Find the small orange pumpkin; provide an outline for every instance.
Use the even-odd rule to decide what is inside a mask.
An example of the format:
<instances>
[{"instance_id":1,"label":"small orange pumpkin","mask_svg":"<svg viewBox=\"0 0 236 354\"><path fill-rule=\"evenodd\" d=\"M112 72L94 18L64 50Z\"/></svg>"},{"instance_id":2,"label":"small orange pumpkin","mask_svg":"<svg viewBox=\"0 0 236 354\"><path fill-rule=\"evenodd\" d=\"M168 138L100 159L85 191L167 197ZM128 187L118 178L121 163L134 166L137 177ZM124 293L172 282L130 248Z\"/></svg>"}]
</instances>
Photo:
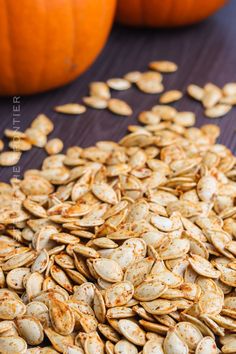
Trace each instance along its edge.
<instances>
[{"instance_id":1,"label":"small orange pumpkin","mask_svg":"<svg viewBox=\"0 0 236 354\"><path fill-rule=\"evenodd\" d=\"M74 79L92 63L104 45L111 27L116 4L116 0L4 0L0 0L0 95L30 94L43 91L63 85Z\"/></svg>"},{"instance_id":2,"label":"small orange pumpkin","mask_svg":"<svg viewBox=\"0 0 236 354\"><path fill-rule=\"evenodd\" d=\"M118 0L117 11L116 15L118 22L127 25L153 27L171 27L192 24L200 21L206 18L217 10L226 3L226 0Z\"/></svg>"}]
</instances>

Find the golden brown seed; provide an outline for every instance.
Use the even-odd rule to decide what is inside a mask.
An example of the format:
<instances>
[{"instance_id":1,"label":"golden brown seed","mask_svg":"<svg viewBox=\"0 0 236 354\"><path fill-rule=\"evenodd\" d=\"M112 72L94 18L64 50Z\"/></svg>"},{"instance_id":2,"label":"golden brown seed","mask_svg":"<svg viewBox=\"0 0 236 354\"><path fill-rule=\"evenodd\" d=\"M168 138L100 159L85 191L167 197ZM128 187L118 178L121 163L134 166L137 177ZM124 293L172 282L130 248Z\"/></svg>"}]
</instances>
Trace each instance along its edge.
<instances>
[{"instance_id":1,"label":"golden brown seed","mask_svg":"<svg viewBox=\"0 0 236 354\"><path fill-rule=\"evenodd\" d=\"M5 151L0 154L0 166L12 166L16 165L19 161L21 156L21 152L13 151Z\"/></svg>"},{"instance_id":2,"label":"golden brown seed","mask_svg":"<svg viewBox=\"0 0 236 354\"><path fill-rule=\"evenodd\" d=\"M97 109L103 109L107 108L107 101L106 99L95 96L92 96L88 97L83 97L83 102L89 107Z\"/></svg>"},{"instance_id":3,"label":"golden brown seed","mask_svg":"<svg viewBox=\"0 0 236 354\"><path fill-rule=\"evenodd\" d=\"M187 93L193 98L198 101L202 101L204 94L204 89L203 89L199 86L194 84L190 84L187 88Z\"/></svg>"},{"instance_id":4,"label":"golden brown seed","mask_svg":"<svg viewBox=\"0 0 236 354\"><path fill-rule=\"evenodd\" d=\"M112 78L107 81L107 85L112 89L120 91L129 89L131 86L130 82L128 80L120 78Z\"/></svg>"},{"instance_id":5,"label":"golden brown seed","mask_svg":"<svg viewBox=\"0 0 236 354\"><path fill-rule=\"evenodd\" d=\"M47 138L45 133L40 130L36 128L29 128L27 129L26 129L25 133L28 139L32 145L36 146L41 148L44 147L47 141Z\"/></svg>"},{"instance_id":6,"label":"golden brown seed","mask_svg":"<svg viewBox=\"0 0 236 354\"><path fill-rule=\"evenodd\" d=\"M222 90L224 95L227 96L232 96L236 95L236 82L230 82L232 83L228 83L223 86Z\"/></svg>"},{"instance_id":7,"label":"golden brown seed","mask_svg":"<svg viewBox=\"0 0 236 354\"><path fill-rule=\"evenodd\" d=\"M123 116L129 116L133 113L132 109L125 101L117 99L113 98L115 99L110 99L108 102L108 108L112 113Z\"/></svg>"},{"instance_id":8,"label":"golden brown seed","mask_svg":"<svg viewBox=\"0 0 236 354\"><path fill-rule=\"evenodd\" d=\"M217 86L211 83L209 83L204 86L204 93L202 101L204 107L206 108L210 108L216 105L220 100L222 96L222 94L221 89Z\"/></svg>"},{"instance_id":9,"label":"golden brown seed","mask_svg":"<svg viewBox=\"0 0 236 354\"><path fill-rule=\"evenodd\" d=\"M159 100L160 102L161 103L166 104L174 102L180 100L183 96L182 92L178 90L169 90L171 91L167 91L161 95Z\"/></svg>"},{"instance_id":10,"label":"golden brown seed","mask_svg":"<svg viewBox=\"0 0 236 354\"><path fill-rule=\"evenodd\" d=\"M232 106L224 104L219 104L211 108L206 109L205 111L205 115L210 118L218 118L223 116L227 114L232 108Z\"/></svg>"},{"instance_id":11,"label":"golden brown seed","mask_svg":"<svg viewBox=\"0 0 236 354\"><path fill-rule=\"evenodd\" d=\"M166 105L156 105L152 107L152 111L159 114L163 121L164 120L173 120L177 113L177 110L173 107Z\"/></svg>"},{"instance_id":12,"label":"golden brown seed","mask_svg":"<svg viewBox=\"0 0 236 354\"><path fill-rule=\"evenodd\" d=\"M31 143L28 141L24 139L16 139L16 138L14 139L9 142L9 148L10 148L15 151L27 151L31 149L32 147Z\"/></svg>"},{"instance_id":13,"label":"golden brown seed","mask_svg":"<svg viewBox=\"0 0 236 354\"><path fill-rule=\"evenodd\" d=\"M90 92L90 96L94 96L107 100L109 99L111 95L110 92L108 85L104 82L91 82L89 86Z\"/></svg>"},{"instance_id":14,"label":"golden brown seed","mask_svg":"<svg viewBox=\"0 0 236 354\"><path fill-rule=\"evenodd\" d=\"M20 139L24 139L26 138L26 134L23 132L17 131L19 130L5 129L4 132L4 134L7 138L12 139L16 138Z\"/></svg>"},{"instance_id":15,"label":"golden brown seed","mask_svg":"<svg viewBox=\"0 0 236 354\"><path fill-rule=\"evenodd\" d=\"M228 96L224 96L220 99L220 103L231 105L236 105L236 94Z\"/></svg>"},{"instance_id":16,"label":"golden brown seed","mask_svg":"<svg viewBox=\"0 0 236 354\"><path fill-rule=\"evenodd\" d=\"M178 68L178 67L174 62L168 61L154 61L149 63L149 67L150 69L165 73L170 73L175 72Z\"/></svg>"},{"instance_id":17,"label":"golden brown seed","mask_svg":"<svg viewBox=\"0 0 236 354\"><path fill-rule=\"evenodd\" d=\"M130 72L124 75L124 78L130 82L132 83L136 83L140 78L142 74L141 72L137 71L133 71L131 72Z\"/></svg>"},{"instance_id":18,"label":"golden brown seed","mask_svg":"<svg viewBox=\"0 0 236 354\"><path fill-rule=\"evenodd\" d=\"M49 134L53 131L54 127L54 125L52 121L44 114L39 114L32 122L31 124L31 128L37 129L41 131L44 135L48 135Z\"/></svg>"},{"instance_id":19,"label":"golden brown seed","mask_svg":"<svg viewBox=\"0 0 236 354\"><path fill-rule=\"evenodd\" d=\"M176 124L186 127L189 127L195 124L195 120L196 118L194 113L192 112L178 112L175 116L173 120Z\"/></svg>"},{"instance_id":20,"label":"golden brown seed","mask_svg":"<svg viewBox=\"0 0 236 354\"><path fill-rule=\"evenodd\" d=\"M1 152L4 148L4 143L0 138L0 150Z\"/></svg>"},{"instance_id":21,"label":"golden brown seed","mask_svg":"<svg viewBox=\"0 0 236 354\"><path fill-rule=\"evenodd\" d=\"M62 140L58 138L54 138L54 139L49 140L45 146L45 149L48 154L51 155L57 154L61 152L63 148L63 144Z\"/></svg>"},{"instance_id":22,"label":"golden brown seed","mask_svg":"<svg viewBox=\"0 0 236 354\"><path fill-rule=\"evenodd\" d=\"M74 103L70 103L62 105L61 105L54 107L54 110L59 113L70 114L75 115L84 113L86 111L86 107L80 104Z\"/></svg>"}]
</instances>

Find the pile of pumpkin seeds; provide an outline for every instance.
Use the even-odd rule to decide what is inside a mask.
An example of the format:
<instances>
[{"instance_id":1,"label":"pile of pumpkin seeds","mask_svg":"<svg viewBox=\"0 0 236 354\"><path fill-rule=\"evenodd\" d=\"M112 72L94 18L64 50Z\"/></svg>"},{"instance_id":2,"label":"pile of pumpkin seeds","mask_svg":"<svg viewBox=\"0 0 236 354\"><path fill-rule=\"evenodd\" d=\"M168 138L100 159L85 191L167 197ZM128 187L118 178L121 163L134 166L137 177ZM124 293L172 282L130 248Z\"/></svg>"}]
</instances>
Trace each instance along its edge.
<instances>
[{"instance_id":1,"label":"pile of pumpkin seeds","mask_svg":"<svg viewBox=\"0 0 236 354\"><path fill-rule=\"evenodd\" d=\"M62 154L63 143L56 138L47 142L47 135L54 129L51 120L43 115L38 116L24 134L18 132L21 146L27 147L28 137L38 146L44 147L49 154L43 162L41 170L32 169L25 172L23 180L11 179L9 184L0 182L0 353L5 354L139 354L211 354L236 352L236 159L228 148L215 142L220 133L219 127L209 123L199 128L194 127L195 115L191 112L179 112L173 107L161 104L139 114L140 125L129 125L129 133L117 143L112 141L101 141L88 148L73 146ZM101 97L91 95L87 103L97 99L110 101L108 85L92 83L90 87L93 93L102 92ZM121 79L112 79L108 81L109 87L120 89L129 88ZM169 73L177 68L162 64L158 69ZM125 76L137 80L139 74L135 71ZM139 83L145 90L154 88L149 79L147 86ZM9 138L13 139L13 131L4 131ZM120 111L113 98L113 111Z\"/></svg>"}]
</instances>

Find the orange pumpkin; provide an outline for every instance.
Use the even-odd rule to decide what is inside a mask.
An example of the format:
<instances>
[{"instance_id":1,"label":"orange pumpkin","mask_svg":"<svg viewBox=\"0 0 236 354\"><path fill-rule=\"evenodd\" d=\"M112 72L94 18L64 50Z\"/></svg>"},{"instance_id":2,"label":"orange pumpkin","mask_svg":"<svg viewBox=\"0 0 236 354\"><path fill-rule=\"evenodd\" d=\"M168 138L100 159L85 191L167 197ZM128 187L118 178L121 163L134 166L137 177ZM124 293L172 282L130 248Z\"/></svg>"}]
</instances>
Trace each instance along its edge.
<instances>
[{"instance_id":1,"label":"orange pumpkin","mask_svg":"<svg viewBox=\"0 0 236 354\"><path fill-rule=\"evenodd\" d=\"M43 91L63 85L74 79L92 63L104 45L111 27L116 4L116 0L0 0L0 95L30 94Z\"/></svg>"},{"instance_id":2,"label":"orange pumpkin","mask_svg":"<svg viewBox=\"0 0 236 354\"><path fill-rule=\"evenodd\" d=\"M204 19L213 13L227 2L225 0L118 0L117 13L117 20L123 24L136 26L159 27L169 27L186 25L195 23Z\"/></svg>"}]
</instances>

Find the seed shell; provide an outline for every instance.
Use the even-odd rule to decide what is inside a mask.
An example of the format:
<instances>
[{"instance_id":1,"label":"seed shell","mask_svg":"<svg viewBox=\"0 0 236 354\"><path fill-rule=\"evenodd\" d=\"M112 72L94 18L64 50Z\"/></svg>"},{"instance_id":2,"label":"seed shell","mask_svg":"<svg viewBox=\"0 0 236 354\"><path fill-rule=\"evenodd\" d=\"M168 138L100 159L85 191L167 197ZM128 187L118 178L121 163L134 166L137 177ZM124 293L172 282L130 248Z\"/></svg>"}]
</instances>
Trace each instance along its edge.
<instances>
[{"instance_id":1,"label":"seed shell","mask_svg":"<svg viewBox=\"0 0 236 354\"><path fill-rule=\"evenodd\" d=\"M0 153L0 166L12 166L16 165L19 161L21 156L21 152L17 151L5 151Z\"/></svg>"},{"instance_id":2,"label":"seed shell","mask_svg":"<svg viewBox=\"0 0 236 354\"><path fill-rule=\"evenodd\" d=\"M86 111L86 107L80 104L74 103L66 103L68 104L61 105L54 107L54 110L59 113L68 114L70 114L75 115L84 113Z\"/></svg>"},{"instance_id":3,"label":"seed shell","mask_svg":"<svg viewBox=\"0 0 236 354\"><path fill-rule=\"evenodd\" d=\"M128 80L120 78L112 78L107 81L107 85L112 89L120 91L129 89L131 86L130 82Z\"/></svg>"},{"instance_id":4,"label":"seed shell","mask_svg":"<svg viewBox=\"0 0 236 354\"><path fill-rule=\"evenodd\" d=\"M171 73L177 71L178 67L177 66L174 62L168 61L154 61L148 64L150 69L165 73Z\"/></svg>"},{"instance_id":5,"label":"seed shell","mask_svg":"<svg viewBox=\"0 0 236 354\"><path fill-rule=\"evenodd\" d=\"M182 92L177 90L169 90L171 91L167 91L160 96L159 102L162 104L166 104L174 102L180 100L183 96Z\"/></svg>"},{"instance_id":6,"label":"seed shell","mask_svg":"<svg viewBox=\"0 0 236 354\"><path fill-rule=\"evenodd\" d=\"M131 107L124 101L119 99L118 99L113 98L108 101L108 109L113 113L117 115L125 116L129 116L132 115L133 111Z\"/></svg>"},{"instance_id":7,"label":"seed shell","mask_svg":"<svg viewBox=\"0 0 236 354\"><path fill-rule=\"evenodd\" d=\"M121 319L118 324L119 328L122 333L130 342L134 344L143 346L145 343L145 332L135 323L130 320L122 319Z\"/></svg>"}]
</instances>

